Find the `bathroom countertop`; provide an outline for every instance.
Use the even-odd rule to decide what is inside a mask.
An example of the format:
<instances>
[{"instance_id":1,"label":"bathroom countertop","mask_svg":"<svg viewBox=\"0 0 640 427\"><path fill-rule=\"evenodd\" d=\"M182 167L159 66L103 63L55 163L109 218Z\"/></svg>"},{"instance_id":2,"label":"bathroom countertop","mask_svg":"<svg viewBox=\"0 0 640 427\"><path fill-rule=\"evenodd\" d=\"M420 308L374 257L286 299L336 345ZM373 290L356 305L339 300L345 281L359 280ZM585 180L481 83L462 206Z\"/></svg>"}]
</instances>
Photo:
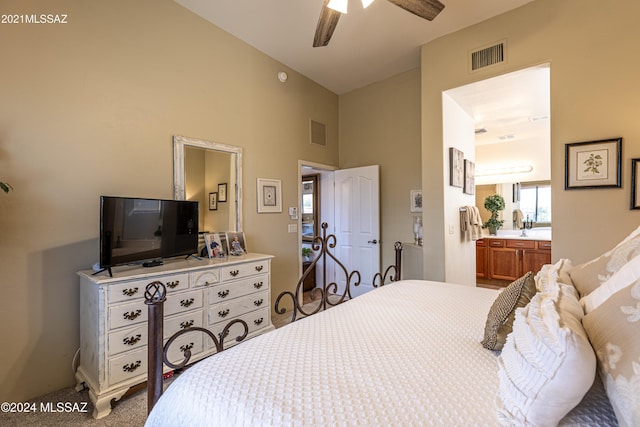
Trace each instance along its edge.
<instances>
[{"instance_id":1,"label":"bathroom countertop","mask_svg":"<svg viewBox=\"0 0 640 427\"><path fill-rule=\"evenodd\" d=\"M531 240L552 241L552 233L550 229L537 230L533 229L534 230L527 230L526 236L522 236L522 230L498 230L497 235L491 235L487 234L482 236L483 239L510 239L527 240Z\"/></svg>"}]
</instances>

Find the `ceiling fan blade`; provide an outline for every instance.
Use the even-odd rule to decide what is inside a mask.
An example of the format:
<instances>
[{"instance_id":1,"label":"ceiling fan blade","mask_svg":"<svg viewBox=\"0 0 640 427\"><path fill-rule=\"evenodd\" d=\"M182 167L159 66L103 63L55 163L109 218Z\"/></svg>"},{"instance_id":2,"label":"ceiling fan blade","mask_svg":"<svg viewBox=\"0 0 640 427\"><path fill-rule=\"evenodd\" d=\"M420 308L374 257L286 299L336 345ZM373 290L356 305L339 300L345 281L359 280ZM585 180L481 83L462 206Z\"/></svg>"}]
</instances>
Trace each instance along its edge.
<instances>
[{"instance_id":1,"label":"ceiling fan blade","mask_svg":"<svg viewBox=\"0 0 640 427\"><path fill-rule=\"evenodd\" d=\"M388 0L392 3L418 16L430 21L432 20L444 9L445 5L437 0Z\"/></svg>"},{"instance_id":2,"label":"ceiling fan blade","mask_svg":"<svg viewBox=\"0 0 640 427\"><path fill-rule=\"evenodd\" d=\"M320 47L327 46L331 38L340 17L341 13L327 7L329 0L325 0L317 25L313 43L313 47Z\"/></svg>"}]
</instances>

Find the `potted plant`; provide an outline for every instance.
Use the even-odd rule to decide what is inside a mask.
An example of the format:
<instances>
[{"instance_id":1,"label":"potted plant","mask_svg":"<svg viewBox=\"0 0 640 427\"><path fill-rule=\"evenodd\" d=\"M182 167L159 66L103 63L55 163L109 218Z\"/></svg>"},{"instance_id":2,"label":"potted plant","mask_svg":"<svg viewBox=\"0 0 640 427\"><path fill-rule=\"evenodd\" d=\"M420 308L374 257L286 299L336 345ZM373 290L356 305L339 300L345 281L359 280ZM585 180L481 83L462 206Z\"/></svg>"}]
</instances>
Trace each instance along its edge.
<instances>
[{"instance_id":1,"label":"potted plant","mask_svg":"<svg viewBox=\"0 0 640 427\"><path fill-rule=\"evenodd\" d=\"M483 228L488 228L491 235L496 235L499 228L503 225L504 221L498 219L498 216L501 211L504 210L505 206L504 198L500 194L495 194L485 198L484 205L485 209L491 212L491 217L483 224Z\"/></svg>"},{"instance_id":2,"label":"potted plant","mask_svg":"<svg viewBox=\"0 0 640 427\"><path fill-rule=\"evenodd\" d=\"M305 261L309 261L312 253L311 249L307 247L303 247L302 250L302 254L305 260Z\"/></svg>"}]
</instances>

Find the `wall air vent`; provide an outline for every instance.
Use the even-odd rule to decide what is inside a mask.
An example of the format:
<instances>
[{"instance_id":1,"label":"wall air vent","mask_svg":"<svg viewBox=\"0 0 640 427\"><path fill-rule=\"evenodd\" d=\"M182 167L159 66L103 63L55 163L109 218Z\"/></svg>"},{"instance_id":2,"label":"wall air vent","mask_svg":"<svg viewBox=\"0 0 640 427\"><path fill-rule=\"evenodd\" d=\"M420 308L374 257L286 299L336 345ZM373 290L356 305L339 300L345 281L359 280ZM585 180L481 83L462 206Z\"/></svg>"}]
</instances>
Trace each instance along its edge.
<instances>
[{"instance_id":1,"label":"wall air vent","mask_svg":"<svg viewBox=\"0 0 640 427\"><path fill-rule=\"evenodd\" d=\"M311 143L325 147L327 146L326 135L326 125L320 122L310 119L310 139Z\"/></svg>"},{"instance_id":2,"label":"wall air vent","mask_svg":"<svg viewBox=\"0 0 640 427\"><path fill-rule=\"evenodd\" d=\"M506 40L487 47L481 48L470 53L470 70L473 71L493 65L505 62L506 60Z\"/></svg>"}]
</instances>

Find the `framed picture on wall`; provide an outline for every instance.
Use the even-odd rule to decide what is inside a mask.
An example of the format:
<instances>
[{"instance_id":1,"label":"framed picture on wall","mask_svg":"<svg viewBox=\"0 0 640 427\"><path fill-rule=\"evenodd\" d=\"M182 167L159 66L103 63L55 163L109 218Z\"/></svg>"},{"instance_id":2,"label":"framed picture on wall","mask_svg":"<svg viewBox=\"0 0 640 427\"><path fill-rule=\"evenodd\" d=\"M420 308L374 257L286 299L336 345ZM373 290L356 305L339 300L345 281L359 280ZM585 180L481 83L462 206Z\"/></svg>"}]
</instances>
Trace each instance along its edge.
<instances>
[{"instance_id":1,"label":"framed picture on wall","mask_svg":"<svg viewBox=\"0 0 640 427\"><path fill-rule=\"evenodd\" d=\"M606 140L593 141L565 144L565 189L608 188L621 188L621 152L622 138L614 138Z\"/></svg>"},{"instance_id":2,"label":"framed picture on wall","mask_svg":"<svg viewBox=\"0 0 640 427\"><path fill-rule=\"evenodd\" d=\"M258 213L275 213L282 212L281 180L265 179L257 178L257 207Z\"/></svg>"},{"instance_id":3,"label":"framed picture on wall","mask_svg":"<svg viewBox=\"0 0 640 427\"><path fill-rule=\"evenodd\" d=\"M631 209L640 209L640 158L632 158L632 170L631 201Z\"/></svg>"},{"instance_id":4,"label":"framed picture on wall","mask_svg":"<svg viewBox=\"0 0 640 427\"><path fill-rule=\"evenodd\" d=\"M475 163L466 159L464 161L464 182L463 193L472 195L475 194Z\"/></svg>"},{"instance_id":5,"label":"framed picture on wall","mask_svg":"<svg viewBox=\"0 0 640 427\"><path fill-rule=\"evenodd\" d=\"M220 183L222 184L218 184L218 202L226 202L227 200L227 183Z\"/></svg>"},{"instance_id":6,"label":"framed picture on wall","mask_svg":"<svg viewBox=\"0 0 640 427\"><path fill-rule=\"evenodd\" d=\"M411 190L410 193L411 198L410 205L410 211L413 212L421 212L423 211L423 207L422 190Z\"/></svg>"},{"instance_id":7,"label":"framed picture on wall","mask_svg":"<svg viewBox=\"0 0 640 427\"><path fill-rule=\"evenodd\" d=\"M209 193L209 210L217 210L218 208L218 193L216 192L211 192L213 193Z\"/></svg>"},{"instance_id":8,"label":"framed picture on wall","mask_svg":"<svg viewBox=\"0 0 640 427\"><path fill-rule=\"evenodd\" d=\"M451 146L449 150L450 164L450 185L456 187L463 187L464 179L464 156L463 152Z\"/></svg>"}]
</instances>

